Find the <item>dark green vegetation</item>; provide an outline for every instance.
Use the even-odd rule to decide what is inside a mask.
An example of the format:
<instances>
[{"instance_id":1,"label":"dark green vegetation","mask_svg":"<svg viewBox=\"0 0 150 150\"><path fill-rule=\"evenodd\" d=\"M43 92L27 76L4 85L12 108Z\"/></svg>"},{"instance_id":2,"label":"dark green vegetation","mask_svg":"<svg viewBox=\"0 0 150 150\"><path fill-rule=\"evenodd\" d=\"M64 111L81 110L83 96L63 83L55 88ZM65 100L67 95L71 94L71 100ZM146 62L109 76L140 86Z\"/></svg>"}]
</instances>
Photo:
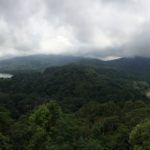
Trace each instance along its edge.
<instances>
[{"instance_id":1,"label":"dark green vegetation","mask_svg":"<svg viewBox=\"0 0 150 150\"><path fill-rule=\"evenodd\" d=\"M3 71L9 72L12 71L25 71L30 70L37 71L41 71L45 70L45 68L52 66L61 66L69 63L80 62L80 60L83 60L79 57L68 56L58 55L33 55L29 56L17 57L14 58L2 60L0 62L0 70Z\"/></svg>"},{"instance_id":2,"label":"dark green vegetation","mask_svg":"<svg viewBox=\"0 0 150 150\"><path fill-rule=\"evenodd\" d=\"M126 74L130 74L130 76L132 76L137 79L149 81L150 83L150 59L148 58L137 57L135 58L124 58L116 60L110 61L107 63L110 65L114 68L115 68Z\"/></svg>"},{"instance_id":3,"label":"dark green vegetation","mask_svg":"<svg viewBox=\"0 0 150 150\"><path fill-rule=\"evenodd\" d=\"M67 65L62 66L63 63L49 65L54 67L48 67L42 72L41 66L35 65L36 69L32 68L32 62L25 70L23 67L22 71L16 69L8 69L7 71L14 74L13 79L0 79L0 150L150 150L150 106L148 94L150 88L148 74L149 76L148 64L140 75L136 71L140 71L140 64L144 61L146 66L148 59L132 59L132 66L131 63L131 59L126 59L116 60L112 62L105 62L97 60L76 58L76 60L71 60L65 63ZM133 61L140 61L139 65L133 63ZM50 62L48 60L47 66Z\"/></svg>"}]
</instances>

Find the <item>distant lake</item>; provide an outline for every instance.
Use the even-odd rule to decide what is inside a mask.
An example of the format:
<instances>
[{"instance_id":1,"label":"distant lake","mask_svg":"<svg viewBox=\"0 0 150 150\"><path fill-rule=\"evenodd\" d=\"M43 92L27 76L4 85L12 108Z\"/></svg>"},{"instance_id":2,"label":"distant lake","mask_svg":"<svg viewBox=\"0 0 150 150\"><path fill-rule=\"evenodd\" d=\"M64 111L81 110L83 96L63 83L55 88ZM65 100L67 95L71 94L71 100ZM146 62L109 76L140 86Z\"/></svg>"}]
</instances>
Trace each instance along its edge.
<instances>
[{"instance_id":1,"label":"distant lake","mask_svg":"<svg viewBox=\"0 0 150 150\"><path fill-rule=\"evenodd\" d=\"M9 79L7 78L12 78L13 75L5 73L0 73L0 78Z\"/></svg>"}]
</instances>

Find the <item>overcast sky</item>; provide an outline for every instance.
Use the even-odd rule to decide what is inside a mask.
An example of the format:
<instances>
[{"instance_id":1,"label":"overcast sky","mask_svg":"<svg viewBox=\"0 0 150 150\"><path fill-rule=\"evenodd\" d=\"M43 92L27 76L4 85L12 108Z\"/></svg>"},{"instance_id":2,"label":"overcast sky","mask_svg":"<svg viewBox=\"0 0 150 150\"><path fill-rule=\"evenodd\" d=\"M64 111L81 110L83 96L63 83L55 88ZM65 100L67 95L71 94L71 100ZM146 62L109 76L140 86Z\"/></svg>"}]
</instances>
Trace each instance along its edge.
<instances>
[{"instance_id":1,"label":"overcast sky","mask_svg":"<svg viewBox=\"0 0 150 150\"><path fill-rule=\"evenodd\" d=\"M0 56L1 58L18 55L25 55L41 53L52 54L62 54L86 56L103 58L104 57L108 57L141 56L150 56L150 0L0 0Z\"/></svg>"}]
</instances>

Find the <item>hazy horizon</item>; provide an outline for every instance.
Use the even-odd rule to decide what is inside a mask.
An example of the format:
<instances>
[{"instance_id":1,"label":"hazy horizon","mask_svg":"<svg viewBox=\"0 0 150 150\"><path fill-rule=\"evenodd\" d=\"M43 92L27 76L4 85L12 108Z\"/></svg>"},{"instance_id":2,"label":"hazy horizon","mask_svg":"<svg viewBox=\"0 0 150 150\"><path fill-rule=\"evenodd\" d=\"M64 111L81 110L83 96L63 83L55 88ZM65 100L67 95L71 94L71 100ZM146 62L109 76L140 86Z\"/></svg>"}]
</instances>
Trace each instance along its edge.
<instances>
[{"instance_id":1,"label":"hazy horizon","mask_svg":"<svg viewBox=\"0 0 150 150\"><path fill-rule=\"evenodd\" d=\"M150 1L146 0L96 0L82 0L78 1L68 0L28 0L24 1L18 0L0 0L0 59L2 59L17 56L22 56L38 54L54 54L78 56L96 58L111 59L123 57L134 57L138 56L143 57L150 57L150 31L149 27L150 21Z\"/></svg>"}]
</instances>

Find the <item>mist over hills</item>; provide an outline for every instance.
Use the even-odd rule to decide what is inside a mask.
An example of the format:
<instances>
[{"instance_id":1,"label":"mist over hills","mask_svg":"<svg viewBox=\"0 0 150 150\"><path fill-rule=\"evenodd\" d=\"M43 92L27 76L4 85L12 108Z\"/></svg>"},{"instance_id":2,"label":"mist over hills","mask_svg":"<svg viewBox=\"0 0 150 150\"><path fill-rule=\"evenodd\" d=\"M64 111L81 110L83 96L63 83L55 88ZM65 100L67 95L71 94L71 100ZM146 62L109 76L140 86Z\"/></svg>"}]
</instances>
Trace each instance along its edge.
<instances>
[{"instance_id":1,"label":"mist over hills","mask_svg":"<svg viewBox=\"0 0 150 150\"><path fill-rule=\"evenodd\" d=\"M32 55L30 56L25 56L12 58L0 61L0 68L1 72L6 71L4 72L19 71L24 71L28 70L35 71L44 71L46 68L54 66L61 66L71 64L86 65L90 66L94 66L104 68L110 68L128 75L136 77L138 79L144 80L148 80L149 82L150 68L150 58L139 57L129 58L121 58L113 60L105 61L99 59L80 57L71 56L59 55Z\"/></svg>"},{"instance_id":2,"label":"mist over hills","mask_svg":"<svg viewBox=\"0 0 150 150\"><path fill-rule=\"evenodd\" d=\"M18 70L29 70L42 71L46 68L52 66L58 66L67 64L75 62L80 61L81 58L79 57L68 56L58 55L32 55L30 56L15 57L13 58L2 60L0 62L0 69L5 71L9 71L11 70L13 71Z\"/></svg>"}]
</instances>

